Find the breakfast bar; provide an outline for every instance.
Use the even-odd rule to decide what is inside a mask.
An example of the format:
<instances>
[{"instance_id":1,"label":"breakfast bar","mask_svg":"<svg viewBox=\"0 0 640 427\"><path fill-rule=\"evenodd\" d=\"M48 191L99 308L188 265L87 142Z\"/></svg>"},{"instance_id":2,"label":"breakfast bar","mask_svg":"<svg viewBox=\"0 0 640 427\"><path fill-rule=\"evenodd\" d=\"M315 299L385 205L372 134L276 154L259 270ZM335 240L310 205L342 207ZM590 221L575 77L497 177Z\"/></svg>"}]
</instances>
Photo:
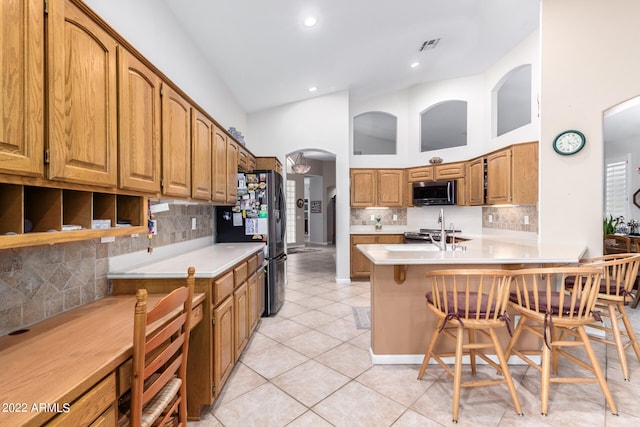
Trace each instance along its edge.
<instances>
[{"instance_id":1,"label":"breakfast bar","mask_svg":"<svg viewBox=\"0 0 640 427\"><path fill-rule=\"evenodd\" d=\"M487 268L513 269L577 263L587 249L583 244L544 244L533 238L527 238L487 235L468 235L463 243L452 250L441 251L433 244L364 244L356 246L368 259L371 264L371 355L374 364L421 364L431 331L435 329L436 319L425 306L425 295L428 285L425 279L425 272L443 269ZM501 338L505 344L508 339L506 335Z\"/></svg>"}]
</instances>

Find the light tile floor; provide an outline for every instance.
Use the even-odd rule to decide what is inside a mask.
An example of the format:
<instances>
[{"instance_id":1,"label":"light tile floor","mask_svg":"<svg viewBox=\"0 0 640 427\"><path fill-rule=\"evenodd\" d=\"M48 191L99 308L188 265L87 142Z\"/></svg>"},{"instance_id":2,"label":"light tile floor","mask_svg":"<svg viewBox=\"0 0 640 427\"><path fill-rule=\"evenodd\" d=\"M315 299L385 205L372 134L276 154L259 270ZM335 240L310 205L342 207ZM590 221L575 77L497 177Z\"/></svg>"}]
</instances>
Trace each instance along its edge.
<instances>
[{"instance_id":1,"label":"light tile floor","mask_svg":"<svg viewBox=\"0 0 640 427\"><path fill-rule=\"evenodd\" d=\"M452 380L438 365L430 365L422 381L416 379L419 369L418 365L372 365L369 357L370 331L356 328L351 306L370 306L369 282L353 282L349 285L335 284L335 248L318 246L319 251L288 255L286 303L275 317L263 318L216 402L205 410L201 422L190 422L189 426L265 427L332 426L402 427L451 425ZM525 416L516 415L506 387L463 389L458 426L625 426L640 425L640 366L631 349L627 350L631 373L631 382L623 381L615 349L594 343L619 411L619 416L613 416L606 407L599 387L594 384L552 385L549 415L543 418L539 412L540 379L538 372L527 366L513 366L512 371ZM640 310L629 309L633 320L640 331ZM480 366L478 375L495 375L485 366ZM563 372L574 369L573 365L564 367Z\"/></svg>"}]
</instances>

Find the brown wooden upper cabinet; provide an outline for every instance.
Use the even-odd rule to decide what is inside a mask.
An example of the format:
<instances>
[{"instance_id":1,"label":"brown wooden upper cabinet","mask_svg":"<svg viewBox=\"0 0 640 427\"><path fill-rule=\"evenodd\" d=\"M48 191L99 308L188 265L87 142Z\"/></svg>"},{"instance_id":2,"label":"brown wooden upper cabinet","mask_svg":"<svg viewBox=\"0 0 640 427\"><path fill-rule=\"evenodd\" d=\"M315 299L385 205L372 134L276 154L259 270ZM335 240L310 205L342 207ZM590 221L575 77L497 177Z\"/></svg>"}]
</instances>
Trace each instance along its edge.
<instances>
[{"instance_id":1,"label":"brown wooden upper cabinet","mask_svg":"<svg viewBox=\"0 0 640 427\"><path fill-rule=\"evenodd\" d=\"M191 160L192 174L192 186L191 195L193 199L211 200L212 194L212 165L213 157L212 153L213 145L214 123L201 112L193 108L192 111L192 156Z\"/></svg>"},{"instance_id":2,"label":"brown wooden upper cabinet","mask_svg":"<svg viewBox=\"0 0 640 427\"><path fill-rule=\"evenodd\" d=\"M420 182L444 180L464 178L465 176L465 162L456 162L454 163L447 163L435 165L423 166L415 167L407 169L407 178L409 182Z\"/></svg>"},{"instance_id":3,"label":"brown wooden upper cabinet","mask_svg":"<svg viewBox=\"0 0 640 427\"><path fill-rule=\"evenodd\" d=\"M238 181L237 177L238 153L239 147L234 141L229 138L227 141L227 194L226 203L228 204L235 205L237 198L237 193Z\"/></svg>"},{"instance_id":4,"label":"brown wooden upper cabinet","mask_svg":"<svg viewBox=\"0 0 640 427\"><path fill-rule=\"evenodd\" d=\"M216 126L214 126L213 145L212 153L213 159L212 186L212 195L211 199L215 202L226 203L227 199L227 183L228 179L227 166L227 135Z\"/></svg>"},{"instance_id":5,"label":"brown wooden upper cabinet","mask_svg":"<svg viewBox=\"0 0 640 427\"><path fill-rule=\"evenodd\" d=\"M481 205L485 204L484 169L485 171L484 161L484 157L473 159L467 162L467 176L466 180L467 192L467 201L469 205Z\"/></svg>"},{"instance_id":6,"label":"brown wooden upper cabinet","mask_svg":"<svg viewBox=\"0 0 640 427\"><path fill-rule=\"evenodd\" d=\"M350 169L351 187L351 207L400 207L404 206L404 199L405 177L404 170L400 169Z\"/></svg>"},{"instance_id":7,"label":"brown wooden upper cabinet","mask_svg":"<svg viewBox=\"0 0 640 427\"><path fill-rule=\"evenodd\" d=\"M498 150L476 159L469 161L467 165L467 189L468 201L470 205L517 204L536 204L538 199L538 142L531 142L511 146ZM486 174L486 188L485 185L485 172Z\"/></svg>"},{"instance_id":8,"label":"brown wooden upper cabinet","mask_svg":"<svg viewBox=\"0 0 640 427\"><path fill-rule=\"evenodd\" d=\"M49 1L47 25L47 87L49 126L49 160L48 175L49 179L101 186L115 187L117 183L117 146L116 41L99 25L70 1Z\"/></svg>"},{"instance_id":9,"label":"brown wooden upper cabinet","mask_svg":"<svg viewBox=\"0 0 640 427\"><path fill-rule=\"evenodd\" d=\"M191 196L191 106L185 99L168 85L163 83L162 102L162 189L163 194L172 196L187 197Z\"/></svg>"},{"instance_id":10,"label":"brown wooden upper cabinet","mask_svg":"<svg viewBox=\"0 0 640 427\"><path fill-rule=\"evenodd\" d=\"M3 45L0 51L0 110L3 118L0 122L0 173L6 173L42 177L44 173L44 43L43 35L44 27L44 3L40 0L23 0L11 2L0 2L0 16L2 21Z\"/></svg>"},{"instance_id":11,"label":"brown wooden upper cabinet","mask_svg":"<svg viewBox=\"0 0 640 427\"><path fill-rule=\"evenodd\" d=\"M119 138L118 142L119 158L119 187L128 190L137 190L152 193L160 193L160 158L161 142L160 138L161 120L161 98L160 94L162 81L155 73L126 49L118 46L119 92Z\"/></svg>"}]
</instances>

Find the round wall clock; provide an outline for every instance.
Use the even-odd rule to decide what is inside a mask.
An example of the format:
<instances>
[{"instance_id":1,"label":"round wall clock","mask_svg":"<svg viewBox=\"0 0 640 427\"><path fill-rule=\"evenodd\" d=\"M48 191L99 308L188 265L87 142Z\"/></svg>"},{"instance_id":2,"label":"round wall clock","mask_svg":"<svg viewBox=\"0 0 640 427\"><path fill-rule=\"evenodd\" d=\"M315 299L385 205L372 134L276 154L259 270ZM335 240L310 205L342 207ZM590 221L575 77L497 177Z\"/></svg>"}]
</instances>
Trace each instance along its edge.
<instances>
[{"instance_id":1,"label":"round wall clock","mask_svg":"<svg viewBox=\"0 0 640 427\"><path fill-rule=\"evenodd\" d=\"M575 154L581 150L584 146L586 141L584 134L578 131L574 130L566 130L557 135L553 142L553 147L555 151L559 154L564 155L571 155Z\"/></svg>"},{"instance_id":2,"label":"round wall clock","mask_svg":"<svg viewBox=\"0 0 640 427\"><path fill-rule=\"evenodd\" d=\"M304 206L304 202L303 199L297 199L296 204L298 208L302 208Z\"/></svg>"}]
</instances>

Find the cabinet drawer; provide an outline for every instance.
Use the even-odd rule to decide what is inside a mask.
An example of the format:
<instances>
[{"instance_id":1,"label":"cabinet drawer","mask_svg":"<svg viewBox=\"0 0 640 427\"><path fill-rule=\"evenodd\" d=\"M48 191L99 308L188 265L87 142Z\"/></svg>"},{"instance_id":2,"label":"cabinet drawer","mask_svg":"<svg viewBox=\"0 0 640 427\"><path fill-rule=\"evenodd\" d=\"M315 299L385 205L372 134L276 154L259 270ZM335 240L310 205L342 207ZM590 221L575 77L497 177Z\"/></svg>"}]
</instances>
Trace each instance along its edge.
<instances>
[{"instance_id":1,"label":"cabinet drawer","mask_svg":"<svg viewBox=\"0 0 640 427\"><path fill-rule=\"evenodd\" d=\"M434 179L434 170L432 166L426 166L413 168L408 169L408 178L409 182L430 181Z\"/></svg>"},{"instance_id":2,"label":"cabinet drawer","mask_svg":"<svg viewBox=\"0 0 640 427\"><path fill-rule=\"evenodd\" d=\"M213 288L214 286L213 292L214 298L213 305L216 306L220 303L229 295L233 292L234 284L234 271L229 271L224 275L214 281Z\"/></svg>"},{"instance_id":3,"label":"cabinet drawer","mask_svg":"<svg viewBox=\"0 0 640 427\"><path fill-rule=\"evenodd\" d=\"M257 255L250 257L247 262L248 272L249 274L255 272L257 268L258 264L258 256Z\"/></svg>"},{"instance_id":4,"label":"cabinet drawer","mask_svg":"<svg viewBox=\"0 0 640 427\"><path fill-rule=\"evenodd\" d=\"M117 412L114 405L112 405L91 424L90 427L111 427L116 425Z\"/></svg>"},{"instance_id":5,"label":"cabinet drawer","mask_svg":"<svg viewBox=\"0 0 640 427\"><path fill-rule=\"evenodd\" d=\"M257 254L258 266L262 266L264 262L265 258L264 251L261 251Z\"/></svg>"},{"instance_id":6,"label":"cabinet drawer","mask_svg":"<svg viewBox=\"0 0 640 427\"><path fill-rule=\"evenodd\" d=\"M66 413L62 413L54 418L47 426L70 426L89 425L96 420L111 406L116 402L116 377L115 373L112 373L76 400L71 405L72 410Z\"/></svg>"},{"instance_id":7,"label":"cabinet drawer","mask_svg":"<svg viewBox=\"0 0 640 427\"><path fill-rule=\"evenodd\" d=\"M248 276L248 267L247 262L243 262L234 268L235 284L235 286L238 286L244 282L245 282Z\"/></svg>"}]
</instances>

